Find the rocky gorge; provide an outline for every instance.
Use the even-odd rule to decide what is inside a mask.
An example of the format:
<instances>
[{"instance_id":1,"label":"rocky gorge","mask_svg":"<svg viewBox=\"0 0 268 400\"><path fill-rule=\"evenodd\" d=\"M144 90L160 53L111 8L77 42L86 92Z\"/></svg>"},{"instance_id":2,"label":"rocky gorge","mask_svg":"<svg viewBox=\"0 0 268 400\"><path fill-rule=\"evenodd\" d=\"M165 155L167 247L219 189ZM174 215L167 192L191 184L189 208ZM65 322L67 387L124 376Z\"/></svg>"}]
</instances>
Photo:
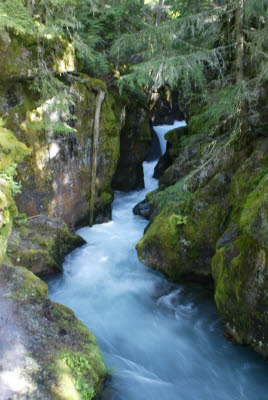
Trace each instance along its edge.
<instances>
[{"instance_id":1,"label":"rocky gorge","mask_svg":"<svg viewBox=\"0 0 268 400\"><path fill-rule=\"evenodd\" d=\"M65 133L55 133L57 123L66 119L52 99L40 104L39 95L31 88L37 70L36 37L22 36L3 30L0 37L1 61L0 140L0 182L1 188L0 221L1 277L1 310L5 310L1 316L1 359L1 395L5 398L31 395L32 400L42 394L46 398L76 398L83 390L92 395L99 391L107 373L97 348L95 338L70 310L49 301L47 291L47 285L36 277L60 272L64 258L73 249L84 244L84 240L73 233L74 229L89 223L93 148L93 126L99 123L99 135L94 210L94 221L99 223L110 219L113 194L111 187L120 156L120 131L122 137L129 133L129 124L134 124L139 131L132 130L144 151L128 162L135 184L143 185L143 174L141 165L151 141L148 107L137 102L136 111L140 115L136 120L134 115L128 119L129 112L124 98L117 100L113 94L108 92L104 82L75 72L76 59L70 43L62 43L61 51L57 55L56 42L52 44L53 69L65 80L68 73L67 83L74 102L71 111L74 119L69 122L73 129ZM15 378L23 385L18 384L19 390L7 378L12 361L17 356L20 360ZM105 94L99 121L94 120L98 94L102 89ZM54 131L42 125L42 120L55 123ZM4 320L10 314L15 321L6 327ZM16 349L12 344L15 339L24 350ZM11 360L5 361L10 348ZM62 371L61 375L56 371L59 367ZM14 329L16 336L9 334ZM56 344L47 346L48 341ZM51 43L45 43L50 50ZM46 347L46 357L42 352Z\"/></svg>"},{"instance_id":2,"label":"rocky gorge","mask_svg":"<svg viewBox=\"0 0 268 400\"><path fill-rule=\"evenodd\" d=\"M40 75L39 37L34 34L19 33L11 29L0 29L0 269L1 310L0 321L0 399L89 399L98 396L109 373L105 366L94 336L70 309L49 299L47 284L40 279L62 271L62 265L66 256L77 247L85 245L86 240L74 232L89 225L91 213L95 225L113 220L112 206L115 191L143 190L144 186L143 161L160 157L158 140L152 125L172 124L175 119L185 118L187 125L168 131L165 135L167 146L153 173L159 181L158 188L147 193L145 199L135 206L135 213L150 220L143 236L136 245L139 260L147 266L164 274L170 282L198 282L205 286L212 283L216 306L224 324L226 337L236 344L249 346L267 360L268 354L268 190L267 86L261 89L257 99L258 116L249 115L250 133L242 137L234 133L232 120L223 113L220 126L208 125L215 106L221 107L221 90L233 92L232 82L226 89L220 89L212 78L208 84L212 102L206 107L197 94L195 101L190 102L183 90L173 91L167 85L150 97L139 91L120 93L116 87L85 73L71 41L44 35L42 55L47 69L57 76L61 98L54 92L45 98L35 85Z\"/></svg>"}]
</instances>

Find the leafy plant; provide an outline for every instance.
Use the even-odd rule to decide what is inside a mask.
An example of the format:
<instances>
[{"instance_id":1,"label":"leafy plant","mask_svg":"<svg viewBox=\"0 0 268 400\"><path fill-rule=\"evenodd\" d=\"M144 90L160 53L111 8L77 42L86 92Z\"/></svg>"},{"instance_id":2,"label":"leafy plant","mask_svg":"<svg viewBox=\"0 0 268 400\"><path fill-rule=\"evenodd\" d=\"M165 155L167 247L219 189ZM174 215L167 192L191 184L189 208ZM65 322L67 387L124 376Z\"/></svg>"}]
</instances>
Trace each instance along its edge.
<instances>
[{"instance_id":1,"label":"leafy plant","mask_svg":"<svg viewBox=\"0 0 268 400\"><path fill-rule=\"evenodd\" d=\"M182 225L187 223L188 216L185 216L173 214L169 219L170 221L174 220L176 221L176 225Z\"/></svg>"},{"instance_id":2,"label":"leafy plant","mask_svg":"<svg viewBox=\"0 0 268 400\"><path fill-rule=\"evenodd\" d=\"M27 221L28 219L26 214L24 213L18 213L17 220L22 223L28 222Z\"/></svg>"},{"instance_id":3,"label":"leafy plant","mask_svg":"<svg viewBox=\"0 0 268 400\"><path fill-rule=\"evenodd\" d=\"M21 193L21 183L16 181L14 178L17 176L17 170L16 172L17 164L14 163L10 165L10 167L4 170L0 173L0 178L4 179L9 185L12 195L14 196L17 194Z\"/></svg>"},{"instance_id":4,"label":"leafy plant","mask_svg":"<svg viewBox=\"0 0 268 400\"><path fill-rule=\"evenodd\" d=\"M72 354L68 352L64 352L61 357L62 361L70 368L75 381L75 386L78 391L81 395L82 400L92 400L95 394L94 389L90 385L85 379L86 375L92 374L92 368L87 358L81 355L77 354Z\"/></svg>"}]
</instances>

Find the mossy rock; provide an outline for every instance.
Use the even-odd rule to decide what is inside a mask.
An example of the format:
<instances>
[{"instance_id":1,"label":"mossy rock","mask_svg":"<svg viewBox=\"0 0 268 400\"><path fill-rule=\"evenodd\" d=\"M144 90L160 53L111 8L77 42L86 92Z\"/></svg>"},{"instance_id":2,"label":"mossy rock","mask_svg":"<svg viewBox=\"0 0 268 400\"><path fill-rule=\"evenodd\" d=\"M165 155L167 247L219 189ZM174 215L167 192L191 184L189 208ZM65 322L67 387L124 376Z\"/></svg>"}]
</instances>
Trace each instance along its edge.
<instances>
[{"instance_id":1,"label":"mossy rock","mask_svg":"<svg viewBox=\"0 0 268 400\"><path fill-rule=\"evenodd\" d=\"M85 242L81 237L72 233L64 222L58 219L53 219L44 215L39 217L25 221L17 221L14 225L8 241L7 254L13 265L26 267L38 276L50 275L62 271L62 263L66 255L75 248L84 244Z\"/></svg>"},{"instance_id":2,"label":"mossy rock","mask_svg":"<svg viewBox=\"0 0 268 400\"><path fill-rule=\"evenodd\" d=\"M244 232L233 241L224 247L220 248L213 258L212 263L212 268L213 278L215 282L215 299L217 307L226 325L226 330L228 334L236 343L249 345L268 359L268 251L262 247Z\"/></svg>"},{"instance_id":3,"label":"mossy rock","mask_svg":"<svg viewBox=\"0 0 268 400\"><path fill-rule=\"evenodd\" d=\"M170 131L165 134L165 138L167 141L167 152L173 161L178 157L185 146L185 140L186 140L190 137L187 126L177 128Z\"/></svg>"},{"instance_id":4,"label":"mossy rock","mask_svg":"<svg viewBox=\"0 0 268 400\"><path fill-rule=\"evenodd\" d=\"M3 262L5 255L7 241L10 234L13 221L17 214L17 209L12 196L12 191L14 184L14 177L8 171L9 167L14 167L15 163L20 163L30 151L23 143L19 142L15 136L8 130L0 126L0 262Z\"/></svg>"},{"instance_id":5,"label":"mossy rock","mask_svg":"<svg viewBox=\"0 0 268 400\"><path fill-rule=\"evenodd\" d=\"M268 172L262 179L256 188L252 191L248 197L241 215L240 219L240 223L241 229L245 229L248 235L252 238L261 246L268 249Z\"/></svg>"},{"instance_id":6,"label":"mossy rock","mask_svg":"<svg viewBox=\"0 0 268 400\"><path fill-rule=\"evenodd\" d=\"M98 394L104 382L107 371L99 351L95 337L82 322L78 320L72 311L66 307L50 301L47 292L47 285L25 268L0 265L1 314L0 327L2 332L0 349L1 365L1 373L12 370L16 367L16 380L25 382L19 396L36 400L42 398L49 400L87 400ZM3 380L2 394L4 400L17 396L13 385ZM12 346L13 357L12 361L5 350ZM17 344L14 348L14 339Z\"/></svg>"},{"instance_id":7,"label":"mossy rock","mask_svg":"<svg viewBox=\"0 0 268 400\"><path fill-rule=\"evenodd\" d=\"M137 251L140 260L150 267L158 269L165 273L172 280L178 280L182 277L189 277L202 280L211 278L211 260L214 254L218 239L224 231L226 217L228 213L228 192L230 184L230 178L226 172L215 176L208 185L192 194L187 191L183 191L184 184L179 182L175 185L147 196L150 206L156 210L151 215L152 221L141 240L137 245Z\"/></svg>"},{"instance_id":8,"label":"mossy rock","mask_svg":"<svg viewBox=\"0 0 268 400\"><path fill-rule=\"evenodd\" d=\"M38 74L39 60L38 49L38 38L37 30L30 33L20 32L12 28L8 30L0 30L0 52L1 56L0 75L0 80L3 81L15 79L23 79L25 80L34 77ZM42 37L44 57L48 68L53 68L57 74L74 71L77 63L73 44L60 36L45 35Z\"/></svg>"},{"instance_id":9,"label":"mossy rock","mask_svg":"<svg viewBox=\"0 0 268 400\"><path fill-rule=\"evenodd\" d=\"M17 164L21 163L25 156L29 155L30 151L25 144L20 142L11 131L0 126L0 171L7 169L10 165L15 163Z\"/></svg>"},{"instance_id":10,"label":"mossy rock","mask_svg":"<svg viewBox=\"0 0 268 400\"><path fill-rule=\"evenodd\" d=\"M0 178L0 264L4 260L6 252L7 241L11 231L13 220L17 215L17 209L11 193L10 187L8 183L4 180Z\"/></svg>"},{"instance_id":11,"label":"mossy rock","mask_svg":"<svg viewBox=\"0 0 268 400\"><path fill-rule=\"evenodd\" d=\"M157 216L149 227L142 239L137 243L136 247L139 259L142 262L151 268L160 270L166 274L169 278L177 280L182 272L177 268L177 246L179 238L179 232L176 226L167 214L164 211Z\"/></svg>"},{"instance_id":12,"label":"mossy rock","mask_svg":"<svg viewBox=\"0 0 268 400\"><path fill-rule=\"evenodd\" d=\"M217 244L217 251L212 260L212 271L215 284L215 300L219 311L225 323L227 333L231 339L237 343L251 346L264 357L268 358L268 254L267 250L268 224L268 211L267 148L267 142L258 143L257 148L249 158L238 169L232 179L229 200L230 207L229 224L227 230Z\"/></svg>"},{"instance_id":13,"label":"mossy rock","mask_svg":"<svg viewBox=\"0 0 268 400\"><path fill-rule=\"evenodd\" d=\"M10 110L4 121L6 127L12 130L20 140L24 141L31 150L31 154L24 163L19 166L18 177L22 184L22 193L15 198L20 210L30 216L46 214L52 217L61 217L70 227L75 228L87 224L89 219L89 206L91 179L92 140L96 103L99 91L104 90L106 94L101 110L99 144L97 166L96 192L97 196L95 204L95 220L102 222L110 219L112 195L108 204L102 193L111 193L111 181L118 163L120 147L120 119L116 118L114 111L115 100L112 95L108 94L105 83L100 80L82 74L75 77L70 87L70 92L74 98L73 113L76 119L72 121L75 132L67 132L63 134L57 134L53 131L43 129L35 129L32 122L43 118L45 106L38 104L38 97L25 85L21 88L17 97L18 104Z\"/></svg>"}]
</instances>

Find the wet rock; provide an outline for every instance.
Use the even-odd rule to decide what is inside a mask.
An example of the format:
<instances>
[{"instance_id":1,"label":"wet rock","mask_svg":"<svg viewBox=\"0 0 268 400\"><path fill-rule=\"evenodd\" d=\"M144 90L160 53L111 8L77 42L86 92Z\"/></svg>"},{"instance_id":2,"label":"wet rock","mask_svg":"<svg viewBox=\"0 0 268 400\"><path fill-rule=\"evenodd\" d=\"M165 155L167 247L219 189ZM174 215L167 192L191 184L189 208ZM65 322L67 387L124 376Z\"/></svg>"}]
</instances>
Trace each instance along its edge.
<instances>
[{"instance_id":1,"label":"wet rock","mask_svg":"<svg viewBox=\"0 0 268 400\"><path fill-rule=\"evenodd\" d=\"M161 149L159 139L156 133L153 129L151 125L150 123L152 136L152 141L151 146L148 153L147 152L146 161L148 162L152 161L157 160L160 158L161 154Z\"/></svg>"},{"instance_id":2,"label":"wet rock","mask_svg":"<svg viewBox=\"0 0 268 400\"><path fill-rule=\"evenodd\" d=\"M172 163L172 161L169 156L167 152L165 152L160 158L154 169L154 173L153 177L157 179L159 179L164 173Z\"/></svg>"},{"instance_id":3,"label":"wet rock","mask_svg":"<svg viewBox=\"0 0 268 400\"><path fill-rule=\"evenodd\" d=\"M24 266L38 276L50 275L62 271L62 263L66 255L76 248L86 243L80 236L73 234L62 220L48 217L44 215L24 222L15 222L8 240L7 254L13 265L20 266Z\"/></svg>"},{"instance_id":4,"label":"wet rock","mask_svg":"<svg viewBox=\"0 0 268 400\"><path fill-rule=\"evenodd\" d=\"M149 220L150 218L150 207L146 199L136 205L133 209L133 212L135 215L139 215Z\"/></svg>"}]
</instances>

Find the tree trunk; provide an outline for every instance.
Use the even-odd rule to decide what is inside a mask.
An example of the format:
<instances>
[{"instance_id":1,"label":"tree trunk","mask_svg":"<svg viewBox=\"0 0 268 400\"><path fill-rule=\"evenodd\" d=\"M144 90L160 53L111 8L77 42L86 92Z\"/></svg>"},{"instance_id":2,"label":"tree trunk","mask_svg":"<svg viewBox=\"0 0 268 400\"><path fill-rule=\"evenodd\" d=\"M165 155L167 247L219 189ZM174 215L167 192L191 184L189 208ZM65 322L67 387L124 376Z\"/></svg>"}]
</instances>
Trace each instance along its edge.
<instances>
[{"instance_id":1,"label":"tree trunk","mask_svg":"<svg viewBox=\"0 0 268 400\"><path fill-rule=\"evenodd\" d=\"M164 1L166 0L159 0L159 4L157 13L156 22L156 26L160 25L162 16Z\"/></svg>"},{"instance_id":2,"label":"tree trunk","mask_svg":"<svg viewBox=\"0 0 268 400\"><path fill-rule=\"evenodd\" d=\"M99 134L99 124L101 108L103 102L105 98L105 92L102 90L100 90L97 101L95 113L95 117L93 134L93 138L92 161L92 168L91 187L90 204L90 208L89 227L93 227L94 215L95 195L96 185L97 161L98 150Z\"/></svg>"}]
</instances>

